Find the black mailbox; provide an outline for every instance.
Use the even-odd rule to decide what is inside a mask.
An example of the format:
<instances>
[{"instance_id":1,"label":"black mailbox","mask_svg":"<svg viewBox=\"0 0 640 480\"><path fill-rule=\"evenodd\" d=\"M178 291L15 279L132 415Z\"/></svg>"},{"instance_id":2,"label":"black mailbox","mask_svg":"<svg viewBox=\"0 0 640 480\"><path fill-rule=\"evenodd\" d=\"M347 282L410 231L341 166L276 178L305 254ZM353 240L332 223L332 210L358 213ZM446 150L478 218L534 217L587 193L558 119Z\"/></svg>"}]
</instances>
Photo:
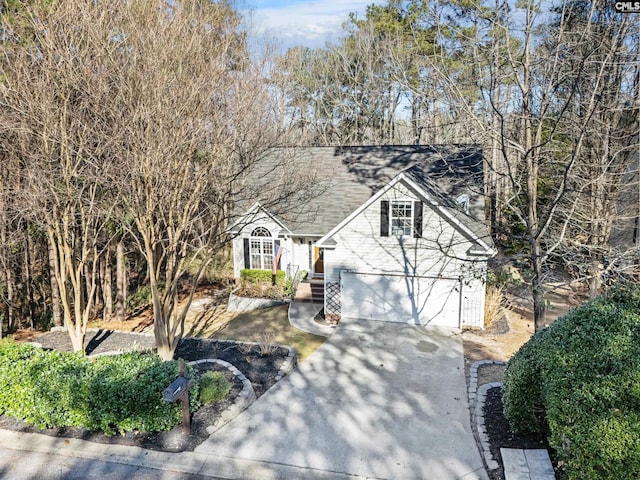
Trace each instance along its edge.
<instances>
[{"instance_id":1,"label":"black mailbox","mask_svg":"<svg viewBox=\"0 0 640 480\"><path fill-rule=\"evenodd\" d=\"M164 389L162 397L163 400L169 402L173 402L177 401L180 397L186 393L190 385L187 378L180 376L173 381L168 387Z\"/></svg>"}]
</instances>

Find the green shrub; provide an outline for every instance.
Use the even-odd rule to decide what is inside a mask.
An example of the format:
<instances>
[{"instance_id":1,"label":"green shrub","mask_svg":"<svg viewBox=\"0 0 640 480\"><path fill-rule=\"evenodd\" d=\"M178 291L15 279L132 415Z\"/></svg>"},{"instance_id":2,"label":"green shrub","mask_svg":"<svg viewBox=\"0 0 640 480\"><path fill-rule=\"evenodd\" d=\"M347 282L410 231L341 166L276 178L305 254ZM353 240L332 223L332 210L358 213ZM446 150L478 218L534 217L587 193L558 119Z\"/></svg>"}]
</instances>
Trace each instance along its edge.
<instances>
[{"instance_id":1,"label":"green shrub","mask_svg":"<svg viewBox=\"0 0 640 480\"><path fill-rule=\"evenodd\" d=\"M286 279L284 287L284 295L287 296L291 296L294 294L293 287L293 280L291 279Z\"/></svg>"},{"instance_id":2,"label":"green shrub","mask_svg":"<svg viewBox=\"0 0 640 480\"><path fill-rule=\"evenodd\" d=\"M511 428L516 431L545 432L546 426L544 413L544 404L540 379L541 371L539 350L550 329L545 329L532 337L527 343L522 346L509 362L506 370L503 387L503 402L505 414L509 420Z\"/></svg>"},{"instance_id":3,"label":"green shrub","mask_svg":"<svg viewBox=\"0 0 640 480\"><path fill-rule=\"evenodd\" d=\"M18 344L10 339L4 339L0 344L0 413L26 419L32 419L31 424L40 416L35 413L37 409L38 401L36 390L39 372L49 368L46 364L47 352L30 344Z\"/></svg>"},{"instance_id":4,"label":"green shrub","mask_svg":"<svg viewBox=\"0 0 640 480\"><path fill-rule=\"evenodd\" d=\"M139 308L148 306L150 304L152 295L150 285L143 285L136 289L137 290L127 297L127 305L129 309L134 310Z\"/></svg>"},{"instance_id":5,"label":"green shrub","mask_svg":"<svg viewBox=\"0 0 640 480\"><path fill-rule=\"evenodd\" d=\"M30 389L33 394L32 401L21 407L30 407L22 413L25 421L40 428L44 428L61 425L70 426L82 426L86 424L87 418L87 400L89 393L86 388L90 365L82 353L68 353L56 351L49 351L42 355L35 356L29 366L27 382L21 387Z\"/></svg>"},{"instance_id":6,"label":"green shrub","mask_svg":"<svg viewBox=\"0 0 640 480\"><path fill-rule=\"evenodd\" d=\"M222 372L206 372L199 378L199 399L202 404L208 404L214 402L218 402L224 399L229 393L231 391L232 385L226 378Z\"/></svg>"},{"instance_id":7,"label":"green shrub","mask_svg":"<svg viewBox=\"0 0 640 480\"><path fill-rule=\"evenodd\" d=\"M546 432L568 479L615 479L640 477L640 288L626 287L618 288L570 312L547 329L536 334L510 361L505 375L504 396L505 413L514 429Z\"/></svg>"},{"instance_id":8,"label":"green shrub","mask_svg":"<svg viewBox=\"0 0 640 480\"><path fill-rule=\"evenodd\" d=\"M515 267L509 266L499 270L487 272L486 282L488 286L492 286L502 288L516 286L520 285L522 283L521 272Z\"/></svg>"},{"instance_id":9,"label":"green shrub","mask_svg":"<svg viewBox=\"0 0 640 480\"><path fill-rule=\"evenodd\" d=\"M240 277L241 281L250 283L255 284L259 284L268 282L270 285L272 282L272 270L240 269ZM276 285L284 285L285 279L285 272L281 270L276 273Z\"/></svg>"},{"instance_id":10,"label":"green shrub","mask_svg":"<svg viewBox=\"0 0 640 480\"><path fill-rule=\"evenodd\" d=\"M282 298L290 294L292 287L289 282L285 279L285 271L278 271L276 277L276 284L272 285L272 272L269 270L262 270L244 269L240 271L240 287L238 294L243 296L263 298Z\"/></svg>"},{"instance_id":11,"label":"green shrub","mask_svg":"<svg viewBox=\"0 0 640 480\"><path fill-rule=\"evenodd\" d=\"M180 406L162 401L162 392L178 375L179 369L178 362L163 362L155 355L136 353L101 357L90 359L80 354L44 350L28 344L18 344L3 339L0 343L0 413L19 418L40 428L73 426L96 430L100 429L109 434L138 430L148 432L168 430L182 420ZM196 408L198 387L194 385L190 393L192 409Z\"/></svg>"},{"instance_id":12,"label":"green shrub","mask_svg":"<svg viewBox=\"0 0 640 480\"><path fill-rule=\"evenodd\" d=\"M162 391L178 376L179 370L177 362L162 362L157 356L139 353L127 353L122 355L97 357L93 365L89 388L92 393L89 403L89 420L87 427L92 430L100 429L109 434L138 430L148 432L167 430L181 421L180 409L175 405L162 401Z\"/></svg>"}]
</instances>

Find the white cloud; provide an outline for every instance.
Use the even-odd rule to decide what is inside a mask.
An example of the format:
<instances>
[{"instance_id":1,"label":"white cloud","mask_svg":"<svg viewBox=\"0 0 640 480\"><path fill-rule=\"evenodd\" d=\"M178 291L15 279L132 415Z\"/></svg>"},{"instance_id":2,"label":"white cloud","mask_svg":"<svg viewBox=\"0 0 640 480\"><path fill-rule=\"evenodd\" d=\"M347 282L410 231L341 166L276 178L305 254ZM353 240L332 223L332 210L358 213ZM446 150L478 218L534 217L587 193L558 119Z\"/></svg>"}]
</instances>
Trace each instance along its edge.
<instances>
[{"instance_id":1,"label":"white cloud","mask_svg":"<svg viewBox=\"0 0 640 480\"><path fill-rule=\"evenodd\" d=\"M343 33L342 26L347 20L350 12L356 12L363 16L366 6L371 4L372 0L339 0L307 1L302 0L277 7L256 7L252 10L253 24L256 33L279 39L285 48L297 45L304 45L312 48L324 45L328 41L335 41Z\"/></svg>"}]
</instances>

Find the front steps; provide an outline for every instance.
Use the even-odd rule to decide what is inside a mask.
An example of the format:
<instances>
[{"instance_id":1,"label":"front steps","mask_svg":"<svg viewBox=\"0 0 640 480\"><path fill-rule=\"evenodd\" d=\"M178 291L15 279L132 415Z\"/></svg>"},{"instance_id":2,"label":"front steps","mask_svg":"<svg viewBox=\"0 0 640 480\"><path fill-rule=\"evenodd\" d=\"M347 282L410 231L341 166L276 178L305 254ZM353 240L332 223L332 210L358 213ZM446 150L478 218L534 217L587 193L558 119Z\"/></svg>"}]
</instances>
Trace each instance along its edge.
<instances>
[{"instance_id":1,"label":"front steps","mask_svg":"<svg viewBox=\"0 0 640 480\"><path fill-rule=\"evenodd\" d=\"M295 295L294 300L296 302L316 303L323 304L324 302L324 280L321 278L313 278L308 280L302 281L298 284Z\"/></svg>"}]
</instances>

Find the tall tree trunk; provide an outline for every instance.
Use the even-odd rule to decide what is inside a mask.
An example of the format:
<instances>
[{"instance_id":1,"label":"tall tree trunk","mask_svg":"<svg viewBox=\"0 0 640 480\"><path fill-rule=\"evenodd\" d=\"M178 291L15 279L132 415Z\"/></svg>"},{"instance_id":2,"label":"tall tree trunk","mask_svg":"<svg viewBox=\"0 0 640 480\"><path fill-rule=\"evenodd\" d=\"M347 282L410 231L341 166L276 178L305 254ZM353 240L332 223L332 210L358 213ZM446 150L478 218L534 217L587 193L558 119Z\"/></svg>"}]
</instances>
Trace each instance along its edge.
<instances>
[{"instance_id":1,"label":"tall tree trunk","mask_svg":"<svg viewBox=\"0 0 640 480\"><path fill-rule=\"evenodd\" d=\"M144 238L144 252L148 263L149 283L152 294L152 301L154 320L154 334L156 342L157 355L164 361L172 360L177 344L171 323L171 319L172 311L167 311L166 306L166 301L168 292L161 292L159 286L158 278L159 266L156 261L158 257L156 249L151 244L150 239ZM168 285L164 285L164 290L171 287Z\"/></svg>"},{"instance_id":2,"label":"tall tree trunk","mask_svg":"<svg viewBox=\"0 0 640 480\"><path fill-rule=\"evenodd\" d=\"M532 265L533 269L532 288L534 323L535 332L537 332L548 326L546 322L546 310L545 295L544 280L542 266L542 249L538 238L530 243Z\"/></svg>"},{"instance_id":3,"label":"tall tree trunk","mask_svg":"<svg viewBox=\"0 0 640 480\"><path fill-rule=\"evenodd\" d=\"M0 209L0 242L3 246L3 255L0 261L2 267L3 273L2 277L6 286L6 295L3 299L4 309L4 319L7 325L7 331L12 332L15 327L14 297L15 289L15 275L13 271L9 248L6 248L8 241L6 213L3 209Z\"/></svg>"},{"instance_id":4,"label":"tall tree trunk","mask_svg":"<svg viewBox=\"0 0 640 480\"><path fill-rule=\"evenodd\" d=\"M417 145L421 145L421 138L423 126L421 124L421 98L418 93L414 92L412 95L411 116L411 120L412 136L413 144Z\"/></svg>"},{"instance_id":5,"label":"tall tree trunk","mask_svg":"<svg viewBox=\"0 0 640 480\"><path fill-rule=\"evenodd\" d=\"M536 332L546 327L545 316L546 312L543 271L542 267L543 257L539 216L538 193L540 150L541 143L539 138L540 126L537 127L534 145L533 100L531 78L532 71L531 52L531 37L533 33L533 13L531 8L527 8L526 32L522 63L522 81L521 85L522 97L522 110L524 142L523 143L527 176L526 189L527 226L529 234L530 253L533 271L532 288L534 315L534 326Z\"/></svg>"},{"instance_id":6,"label":"tall tree trunk","mask_svg":"<svg viewBox=\"0 0 640 480\"><path fill-rule=\"evenodd\" d=\"M48 235L48 246L49 268L49 274L51 290L51 304L53 316L53 323L55 327L59 327L63 326L59 291L57 279L55 272L55 258L53 249L55 248L52 241L51 236Z\"/></svg>"},{"instance_id":7,"label":"tall tree trunk","mask_svg":"<svg viewBox=\"0 0 640 480\"><path fill-rule=\"evenodd\" d=\"M127 269L125 252L124 247L124 240L121 238L116 247L116 287L117 291L116 295L117 309L117 321L124 321L127 315L126 305L127 291Z\"/></svg>"},{"instance_id":8,"label":"tall tree trunk","mask_svg":"<svg viewBox=\"0 0 640 480\"><path fill-rule=\"evenodd\" d=\"M24 252L23 275L23 279L26 291L27 301L27 312L29 324L32 329L34 328L34 319L35 315L34 308L34 302L31 267L31 243L29 238L28 227L27 225L24 232Z\"/></svg>"},{"instance_id":9,"label":"tall tree trunk","mask_svg":"<svg viewBox=\"0 0 640 480\"><path fill-rule=\"evenodd\" d=\"M3 325L5 318L5 314L6 306L3 298L0 296L0 338L2 338ZM4 268L0 268L0 285L6 284L6 273ZM0 266L3 262L2 252L0 252ZM1 295L1 291L0 294Z\"/></svg>"},{"instance_id":10,"label":"tall tree trunk","mask_svg":"<svg viewBox=\"0 0 640 480\"><path fill-rule=\"evenodd\" d=\"M602 285L602 265L601 260L594 255L592 255L590 266L589 291L589 297L592 299L596 297L600 292Z\"/></svg>"},{"instance_id":11,"label":"tall tree trunk","mask_svg":"<svg viewBox=\"0 0 640 480\"><path fill-rule=\"evenodd\" d=\"M493 36L491 46L491 61L490 72L494 72L489 78L491 100L490 104L491 124L491 164L485 173L489 181L486 187L489 195L489 210L490 228L492 232L499 232L503 235L505 223L504 214L504 207L507 196L508 173L503 156L499 139L505 135L500 120L500 114L502 106L500 86L495 73L499 71L501 58L500 53L500 41L498 36ZM498 16L501 9L500 0L496 0L494 9ZM474 55L477 48L474 44Z\"/></svg>"},{"instance_id":12,"label":"tall tree trunk","mask_svg":"<svg viewBox=\"0 0 640 480\"><path fill-rule=\"evenodd\" d=\"M438 101L434 97L433 104L433 114L432 127L431 125L432 131L432 136L431 140L432 144L438 144L440 139L439 134L438 128L439 130L439 117L438 119L439 114Z\"/></svg>"},{"instance_id":13,"label":"tall tree trunk","mask_svg":"<svg viewBox=\"0 0 640 480\"><path fill-rule=\"evenodd\" d=\"M7 330L11 331L13 322L13 296L14 286L13 273L11 269L10 254L8 246L7 217L3 202L0 204L0 246L3 248L0 252L0 266L2 270L0 273L0 279L6 286L6 293L4 298L0 298L0 308L0 315L7 324Z\"/></svg>"},{"instance_id":14,"label":"tall tree trunk","mask_svg":"<svg viewBox=\"0 0 640 480\"><path fill-rule=\"evenodd\" d=\"M91 271L89 265L85 263L83 270L83 276L85 288L81 290L81 304L83 307L89 303L89 296L92 289L97 289L99 284L98 278L94 278L100 275L99 264L97 270ZM97 313L96 310L99 307L94 302L90 309L89 318L95 317ZM97 297L93 297L97 301Z\"/></svg>"},{"instance_id":15,"label":"tall tree trunk","mask_svg":"<svg viewBox=\"0 0 640 480\"><path fill-rule=\"evenodd\" d=\"M111 318L113 314L112 279L111 256L111 247L108 247L101 259L102 264L101 269L101 288L103 300L103 319L106 320Z\"/></svg>"},{"instance_id":16,"label":"tall tree trunk","mask_svg":"<svg viewBox=\"0 0 640 480\"><path fill-rule=\"evenodd\" d=\"M6 298L7 308L7 319L6 317L7 325L7 329L10 333L16 329L16 323L14 302L15 288L15 276L13 271L10 265L6 270L6 276L7 294Z\"/></svg>"}]
</instances>

